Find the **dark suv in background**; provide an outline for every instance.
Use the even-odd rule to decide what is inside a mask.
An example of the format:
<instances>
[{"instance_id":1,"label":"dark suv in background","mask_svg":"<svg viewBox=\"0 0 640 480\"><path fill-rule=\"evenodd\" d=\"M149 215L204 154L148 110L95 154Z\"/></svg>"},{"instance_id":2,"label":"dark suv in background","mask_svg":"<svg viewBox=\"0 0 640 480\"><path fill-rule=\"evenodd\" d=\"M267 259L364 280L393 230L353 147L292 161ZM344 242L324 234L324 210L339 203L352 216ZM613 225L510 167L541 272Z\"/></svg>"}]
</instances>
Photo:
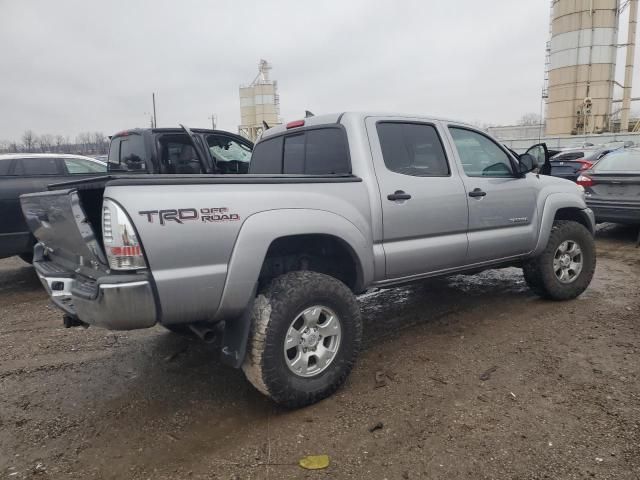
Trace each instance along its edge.
<instances>
[{"instance_id":1,"label":"dark suv in background","mask_svg":"<svg viewBox=\"0 0 640 480\"><path fill-rule=\"evenodd\" d=\"M0 259L18 254L24 260L30 263L35 240L29 231L20 208L19 196L23 194L47 190L48 185L66 181L98 176L104 176L107 170L106 163L88 157L64 154L6 154L0 155Z\"/></svg>"},{"instance_id":2,"label":"dark suv in background","mask_svg":"<svg viewBox=\"0 0 640 480\"><path fill-rule=\"evenodd\" d=\"M243 137L226 131L203 129L191 129L183 128L164 128L134 129L120 132L112 136L108 159L108 173L124 172L133 173L176 174L247 174L254 144Z\"/></svg>"},{"instance_id":3,"label":"dark suv in background","mask_svg":"<svg viewBox=\"0 0 640 480\"><path fill-rule=\"evenodd\" d=\"M553 176L570 180L575 182L581 173L591 168L596 165L598 161L608 153L622 147L618 146L588 146L568 149L560 152L553 156L550 160L551 169L550 174Z\"/></svg>"}]
</instances>

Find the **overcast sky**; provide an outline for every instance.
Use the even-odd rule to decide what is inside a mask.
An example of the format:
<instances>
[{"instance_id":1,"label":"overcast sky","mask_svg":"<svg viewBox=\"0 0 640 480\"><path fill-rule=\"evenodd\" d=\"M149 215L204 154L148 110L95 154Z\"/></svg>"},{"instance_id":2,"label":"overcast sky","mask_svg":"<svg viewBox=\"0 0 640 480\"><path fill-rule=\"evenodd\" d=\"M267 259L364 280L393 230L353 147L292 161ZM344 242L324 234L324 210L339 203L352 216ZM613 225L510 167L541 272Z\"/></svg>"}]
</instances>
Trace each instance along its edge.
<instances>
[{"instance_id":1,"label":"overcast sky","mask_svg":"<svg viewBox=\"0 0 640 480\"><path fill-rule=\"evenodd\" d=\"M511 124L526 112L539 112L549 18L548 0L414 0L374 0L182 1L0 0L0 139L19 139L24 130L73 136L82 131L102 131L107 135L123 129L148 125L152 92L156 92L158 125L206 127L213 112L218 116L218 127L236 132L239 121L238 86L255 78L260 57L273 63L272 78L278 80L282 117L286 120L300 118L306 108L317 114L349 110L401 111L440 115L472 122Z\"/></svg>"}]
</instances>

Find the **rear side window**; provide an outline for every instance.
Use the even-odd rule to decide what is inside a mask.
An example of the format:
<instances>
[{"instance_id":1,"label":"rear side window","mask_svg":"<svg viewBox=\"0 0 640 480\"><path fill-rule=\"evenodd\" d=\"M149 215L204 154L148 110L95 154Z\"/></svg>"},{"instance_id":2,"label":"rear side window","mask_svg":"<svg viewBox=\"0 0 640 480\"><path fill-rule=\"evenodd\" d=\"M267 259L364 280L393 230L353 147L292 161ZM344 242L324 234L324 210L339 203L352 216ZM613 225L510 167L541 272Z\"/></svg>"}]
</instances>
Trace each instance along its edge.
<instances>
[{"instance_id":1,"label":"rear side window","mask_svg":"<svg viewBox=\"0 0 640 480\"><path fill-rule=\"evenodd\" d=\"M0 159L0 176L4 175L8 175L10 164L11 166L11 159Z\"/></svg>"},{"instance_id":2,"label":"rear side window","mask_svg":"<svg viewBox=\"0 0 640 480\"><path fill-rule=\"evenodd\" d=\"M77 174L81 174L104 173L106 170L106 165L95 162L88 160L72 158L65 158L64 162L68 172L73 175Z\"/></svg>"},{"instance_id":3,"label":"rear side window","mask_svg":"<svg viewBox=\"0 0 640 480\"><path fill-rule=\"evenodd\" d=\"M584 152L569 152L565 153L562 153L558 154L551 159L554 161L570 161L584 158Z\"/></svg>"},{"instance_id":4,"label":"rear side window","mask_svg":"<svg viewBox=\"0 0 640 480\"><path fill-rule=\"evenodd\" d=\"M254 150L251 162L250 173L326 175L333 174L351 174L351 169L347 145L344 131L340 128L320 128L307 130L300 133L267 139L258 143Z\"/></svg>"},{"instance_id":5,"label":"rear side window","mask_svg":"<svg viewBox=\"0 0 640 480\"><path fill-rule=\"evenodd\" d=\"M249 169L249 173L258 174L282 174L282 167L283 137L275 137L260 142L255 146Z\"/></svg>"},{"instance_id":6,"label":"rear side window","mask_svg":"<svg viewBox=\"0 0 640 480\"><path fill-rule=\"evenodd\" d=\"M434 126L425 124L393 122L378 122L377 130L386 167L391 171L409 176L448 176L450 172L445 153L440 139Z\"/></svg>"},{"instance_id":7,"label":"rear side window","mask_svg":"<svg viewBox=\"0 0 640 480\"><path fill-rule=\"evenodd\" d=\"M54 158L23 158L17 160L13 174L16 175L30 176L43 175L57 175L61 173L58 167L58 161Z\"/></svg>"},{"instance_id":8,"label":"rear side window","mask_svg":"<svg viewBox=\"0 0 640 480\"><path fill-rule=\"evenodd\" d=\"M133 172L140 171L146 171L146 165L145 161L146 155L146 151L143 137L140 135L129 135L122 137L118 137L112 140L110 148L108 160L109 164L109 170L124 170Z\"/></svg>"}]
</instances>

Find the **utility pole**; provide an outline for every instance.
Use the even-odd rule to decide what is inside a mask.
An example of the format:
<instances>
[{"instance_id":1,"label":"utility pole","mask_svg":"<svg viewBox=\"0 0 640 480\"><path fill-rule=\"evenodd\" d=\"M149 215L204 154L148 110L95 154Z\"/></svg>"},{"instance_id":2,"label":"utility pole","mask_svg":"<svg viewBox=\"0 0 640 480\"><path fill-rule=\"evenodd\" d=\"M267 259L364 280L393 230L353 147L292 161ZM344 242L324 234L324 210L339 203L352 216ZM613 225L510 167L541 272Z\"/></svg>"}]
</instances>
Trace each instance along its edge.
<instances>
[{"instance_id":1,"label":"utility pole","mask_svg":"<svg viewBox=\"0 0 640 480\"><path fill-rule=\"evenodd\" d=\"M153 91L152 95L153 111L153 127L156 128L157 128L157 122L156 109L155 94Z\"/></svg>"},{"instance_id":2,"label":"utility pole","mask_svg":"<svg viewBox=\"0 0 640 480\"><path fill-rule=\"evenodd\" d=\"M212 114L209 118L211 121L212 125L212 129L215 130L216 128L217 118L216 114Z\"/></svg>"},{"instance_id":3,"label":"utility pole","mask_svg":"<svg viewBox=\"0 0 640 480\"><path fill-rule=\"evenodd\" d=\"M629 122L631 95L632 89L635 46L637 20L638 0L629 0L629 9L628 38L626 48L626 58L625 73L623 91L623 98L621 114L620 132L628 132L629 128Z\"/></svg>"}]
</instances>

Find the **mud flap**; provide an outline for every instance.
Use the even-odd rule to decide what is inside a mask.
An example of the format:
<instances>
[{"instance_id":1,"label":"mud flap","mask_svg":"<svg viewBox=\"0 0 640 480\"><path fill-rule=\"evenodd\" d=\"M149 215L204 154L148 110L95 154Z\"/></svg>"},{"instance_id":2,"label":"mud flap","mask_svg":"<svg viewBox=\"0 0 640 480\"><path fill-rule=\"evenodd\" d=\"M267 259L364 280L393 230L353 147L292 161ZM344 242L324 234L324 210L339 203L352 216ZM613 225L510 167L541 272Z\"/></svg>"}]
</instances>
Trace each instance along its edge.
<instances>
[{"instance_id":1,"label":"mud flap","mask_svg":"<svg viewBox=\"0 0 640 480\"><path fill-rule=\"evenodd\" d=\"M222 362L235 368L240 368L245 358L249 334L250 334L254 300L255 300L258 284L256 283L252 291L251 300L240 317L236 319L225 321L224 333L222 342L221 357Z\"/></svg>"}]
</instances>

